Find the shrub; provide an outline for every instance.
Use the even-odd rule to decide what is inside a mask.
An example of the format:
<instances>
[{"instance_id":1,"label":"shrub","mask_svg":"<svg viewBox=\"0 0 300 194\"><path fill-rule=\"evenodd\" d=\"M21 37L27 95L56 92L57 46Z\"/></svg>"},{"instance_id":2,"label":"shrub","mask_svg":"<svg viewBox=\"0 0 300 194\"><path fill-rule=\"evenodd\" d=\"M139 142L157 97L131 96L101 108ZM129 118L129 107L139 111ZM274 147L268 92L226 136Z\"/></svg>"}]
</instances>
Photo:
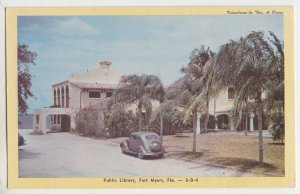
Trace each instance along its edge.
<instances>
[{"instance_id":1,"label":"shrub","mask_svg":"<svg viewBox=\"0 0 300 194\"><path fill-rule=\"evenodd\" d=\"M120 137L129 136L130 133L136 131L138 128L138 119L136 115L132 111L128 111L124 109L108 109L104 110L85 108L80 111L76 114L75 119L76 126L75 131L85 136L95 136L114 137L112 138Z\"/></svg>"},{"instance_id":2,"label":"shrub","mask_svg":"<svg viewBox=\"0 0 300 194\"><path fill-rule=\"evenodd\" d=\"M284 115L280 112L276 113L273 113L271 117L271 122L270 133L272 134L274 142L276 140L281 140L282 144L284 141L284 137L285 133L284 128Z\"/></svg>"},{"instance_id":3,"label":"shrub","mask_svg":"<svg viewBox=\"0 0 300 194\"><path fill-rule=\"evenodd\" d=\"M75 119L76 126L75 131L76 131L81 134L87 136L91 136L95 135L97 136L101 136L105 135L104 116L102 111L97 109L96 109L85 108L81 110L76 114Z\"/></svg>"},{"instance_id":4,"label":"shrub","mask_svg":"<svg viewBox=\"0 0 300 194\"><path fill-rule=\"evenodd\" d=\"M108 130L110 138L111 137L115 137L113 138L120 137L129 136L130 133L136 131L138 128L138 119L136 115L131 111L127 111L122 109L118 109L118 114L115 114L115 112L108 110L104 113L105 123L106 129Z\"/></svg>"},{"instance_id":5,"label":"shrub","mask_svg":"<svg viewBox=\"0 0 300 194\"><path fill-rule=\"evenodd\" d=\"M191 126L191 122L189 121L186 123L184 123L184 112L176 109L174 107L170 107L162 112L160 112L163 116L163 134L166 135L172 135L179 132L180 134L185 129L189 129ZM154 114L149 128L150 130L155 132L158 133L160 132L160 118L159 113L156 114Z\"/></svg>"},{"instance_id":6,"label":"shrub","mask_svg":"<svg viewBox=\"0 0 300 194\"><path fill-rule=\"evenodd\" d=\"M25 145L26 145L24 137L18 133L18 147Z\"/></svg>"}]
</instances>

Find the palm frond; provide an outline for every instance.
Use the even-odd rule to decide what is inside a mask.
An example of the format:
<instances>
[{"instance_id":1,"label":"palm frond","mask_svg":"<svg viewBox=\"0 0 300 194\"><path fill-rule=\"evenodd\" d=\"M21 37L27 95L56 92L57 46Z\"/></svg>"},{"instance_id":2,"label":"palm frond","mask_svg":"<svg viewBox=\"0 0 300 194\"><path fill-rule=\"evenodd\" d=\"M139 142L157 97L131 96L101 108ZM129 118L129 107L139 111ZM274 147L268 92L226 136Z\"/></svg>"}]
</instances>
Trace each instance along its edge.
<instances>
[{"instance_id":1,"label":"palm frond","mask_svg":"<svg viewBox=\"0 0 300 194\"><path fill-rule=\"evenodd\" d=\"M185 122L189 119L192 114L196 112L203 111L205 112L207 107L206 106L206 100L207 94L203 92L201 93L195 98L187 109L186 108L184 120Z\"/></svg>"}]
</instances>

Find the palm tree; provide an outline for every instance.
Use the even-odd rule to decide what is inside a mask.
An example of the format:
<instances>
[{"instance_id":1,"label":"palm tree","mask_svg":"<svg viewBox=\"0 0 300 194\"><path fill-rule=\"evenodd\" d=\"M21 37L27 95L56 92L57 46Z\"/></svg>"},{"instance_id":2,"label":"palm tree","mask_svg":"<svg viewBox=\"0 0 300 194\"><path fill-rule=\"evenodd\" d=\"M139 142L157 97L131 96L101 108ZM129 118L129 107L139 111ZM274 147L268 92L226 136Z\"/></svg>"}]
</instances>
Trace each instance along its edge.
<instances>
[{"instance_id":1,"label":"palm tree","mask_svg":"<svg viewBox=\"0 0 300 194\"><path fill-rule=\"evenodd\" d=\"M163 102L160 105L153 113L151 119L151 123L154 122L153 124L157 123L159 117L161 126L160 128L162 129L164 125L165 132L174 132L174 130L178 131L182 131L182 127L186 127L186 125L184 125L184 111L178 110L177 106L176 108L176 103L174 99L168 99ZM161 133L162 135L162 130Z\"/></svg>"},{"instance_id":2,"label":"palm tree","mask_svg":"<svg viewBox=\"0 0 300 194\"><path fill-rule=\"evenodd\" d=\"M206 62L203 68L203 75L201 78L201 84L200 82L201 91L194 98L188 108L186 112L185 119L187 119L190 114L192 114L195 109L196 109L205 113L204 130L208 129L207 128L208 123L209 119L209 103L211 99L217 97L218 93L222 89L218 88L218 85L214 84L215 80L215 62L216 58L215 58L213 53L212 53L209 60Z\"/></svg>"},{"instance_id":3,"label":"palm tree","mask_svg":"<svg viewBox=\"0 0 300 194\"><path fill-rule=\"evenodd\" d=\"M162 101L164 97L164 89L162 84L160 80L157 76L152 75L148 75L142 74L144 75L131 75L123 76L120 81L120 87L113 93L113 99L115 106L116 111L118 107L126 107L135 104L137 107L137 112L139 123L139 131L143 131L143 120L142 116L143 114L143 110L145 110L145 117L149 120L152 113L152 100L157 100Z\"/></svg>"},{"instance_id":4,"label":"palm tree","mask_svg":"<svg viewBox=\"0 0 300 194\"><path fill-rule=\"evenodd\" d=\"M268 89L268 84L274 74L271 70L277 63L273 47L274 47L274 42L266 40L264 32L251 32L250 34L235 41L233 40L222 46L216 57L215 68L215 75L214 77L217 88L221 88L234 87L235 91L235 97L234 106L232 110L232 115L238 115L242 109L244 101L254 94L255 94L255 101L257 109L259 137L259 159L260 163L263 163L263 140L262 131L263 125L262 121L263 105L262 93Z\"/></svg>"},{"instance_id":5,"label":"palm tree","mask_svg":"<svg viewBox=\"0 0 300 194\"><path fill-rule=\"evenodd\" d=\"M174 110L175 105L173 100L168 100L161 102L159 108L156 109L153 113L151 117L151 119L150 123L155 122L159 116L160 126L160 136L162 143L163 141L163 132L164 134L163 125L167 123L168 125L172 124L172 114Z\"/></svg>"},{"instance_id":6,"label":"palm tree","mask_svg":"<svg viewBox=\"0 0 300 194\"><path fill-rule=\"evenodd\" d=\"M189 120L192 115L193 119L193 152L196 152L196 131L197 115L199 111L205 107L206 112L205 127L204 127L206 131L209 116L208 112L209 102L209 92L207 89L207 85L203 84L204 80L205 80L204 76L204 72L205 64L212 58L214 54L209 47L207 48L203 45L201 45L200 48L194 50L191 55L189 64L184 68L182 68L182 72L185 74L181 81L180 89L179 90L181 94L177 98L177 102L182 105L189 108L185 114L185 121ZM198 102L191 106L191 103L195 101L195 98L204 92L206 90L206 97L205 101ZM201 102L205 102L205 106L203 103Z\"/></svg>"},{"instance_id":7,"label":"palm tree","mask_svg":"<svg viewBox=\"0 0 300 194\"><path fill-rule=\"evenodd\" d=\"M280 140L283 144L285 130L284 129L284 92L284 60L283 43L278 39L274 33L270 32L271 38L268 39L274 44L275 52L273 62L270 67L271 77L268 84L267 97L266 104L267 108L266 108L269 114L271 125L270 131L271 131L274 140Z\"/></svg>"}]
</instances>

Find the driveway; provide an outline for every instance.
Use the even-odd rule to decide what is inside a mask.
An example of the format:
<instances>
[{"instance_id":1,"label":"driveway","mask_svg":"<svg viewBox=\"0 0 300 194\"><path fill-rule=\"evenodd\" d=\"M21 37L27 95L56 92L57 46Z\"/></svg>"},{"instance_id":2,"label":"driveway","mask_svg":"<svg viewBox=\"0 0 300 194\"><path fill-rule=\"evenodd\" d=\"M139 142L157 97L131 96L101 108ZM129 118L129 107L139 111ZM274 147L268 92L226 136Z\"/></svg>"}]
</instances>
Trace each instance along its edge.
<instances>
[{"instance_id":1,"label":"driveway","mask_svg":"<svg viewBox=\"0 0 300 194\"><path fill-rule=\"evenodd\" d=\"M43 135L29 135L30 130L19 130L28 144L19 148L19 176L22 177L117 177L125 177L148 176L156 177L163 176L256 176L252 174L239 172L234 170L213 167L203 164L195 164L167 157L160 159L152 159L140 160L134 156L122 154L118 143L108 140L99 140L83 137L68 133L54 133Z\"/></svg>"}]
</instances>

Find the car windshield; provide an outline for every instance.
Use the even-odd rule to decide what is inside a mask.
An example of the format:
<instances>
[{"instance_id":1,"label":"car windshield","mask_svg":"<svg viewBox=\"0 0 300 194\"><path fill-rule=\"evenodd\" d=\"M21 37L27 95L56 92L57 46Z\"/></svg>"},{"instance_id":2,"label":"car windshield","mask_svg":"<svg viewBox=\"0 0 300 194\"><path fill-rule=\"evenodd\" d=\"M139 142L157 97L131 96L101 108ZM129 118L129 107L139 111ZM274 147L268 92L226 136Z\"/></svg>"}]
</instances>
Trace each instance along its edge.
<instances>
[{"instance_id":1,"label":"car windshield","mask_svg":"<svg viewBox=\"0 0 300 194\"><path fill-rule=\"evenodd\" d=\"M148 140L157 139L157 136L155 135L148 135L144 137L146 138L144 139Z\"/></svg>"}]
</instances>

